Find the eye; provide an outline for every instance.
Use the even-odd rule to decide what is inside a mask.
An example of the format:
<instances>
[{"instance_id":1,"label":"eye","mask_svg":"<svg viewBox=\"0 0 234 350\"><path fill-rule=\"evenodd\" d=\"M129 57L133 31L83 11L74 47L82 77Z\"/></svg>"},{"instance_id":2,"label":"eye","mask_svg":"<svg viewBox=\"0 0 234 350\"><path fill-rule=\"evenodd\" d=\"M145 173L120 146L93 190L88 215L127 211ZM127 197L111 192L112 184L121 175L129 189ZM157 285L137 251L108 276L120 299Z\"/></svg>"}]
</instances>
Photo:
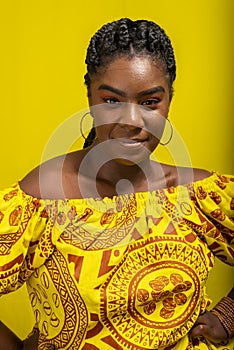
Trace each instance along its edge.
<instances>
[{"instance_id":1,"label":"eye","mask_svg":"<svg viewBox=\"0 0 234 350\"><path fill-rule=\"evenodd\" d=\"M103 102L109 104L119 104L120 103L118 99L114 98L110 98L112 97L108 98L103 98Z\"/></svg>"},{"instance_id":2,"label":"eye","mask_svg":"<svg viewBox=\"0 0 234 350\"><path fill-rule=\"evenodd\" d=\"M113 97L110 97L106 98L102 98L103 102L104 102L103 107L108 110L110 110L111 108L111 110L119 108L121 105L121 103L117 98Z\"/></svg>"},{"instance_id":3,"label":"eye","mask_svg":"<svg viewBox=\"0 0 234 350\"><path fill-rule=\"evenodd\" d=\"M157 105L160 101L160 99L155 98L152 98L148 99L142 102L142 105L149 108L156 107Z\"/></svg>"}]
</instances>

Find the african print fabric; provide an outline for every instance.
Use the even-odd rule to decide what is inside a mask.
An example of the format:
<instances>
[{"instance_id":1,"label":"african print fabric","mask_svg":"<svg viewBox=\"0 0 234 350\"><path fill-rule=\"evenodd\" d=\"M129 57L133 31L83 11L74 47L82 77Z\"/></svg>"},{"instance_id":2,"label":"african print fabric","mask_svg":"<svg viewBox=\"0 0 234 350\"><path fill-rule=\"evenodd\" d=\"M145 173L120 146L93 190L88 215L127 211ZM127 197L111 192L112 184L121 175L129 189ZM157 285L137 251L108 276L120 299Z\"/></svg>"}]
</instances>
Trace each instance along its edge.
<instances>
[{"instance_id":1,"label":"african print fabric","mask_svg":"<svg viewBox=\"0 0 234 350\"><path fill-rule=\"evenodd\" d=\"M44 200L31 197L22 191L19 184L0 192L0 293L4 294L16 289L26 282L30 300L35 316L35 321L40 333L39 340L39 349L124 350L143 350L147 349L174 350L210 350L214 349L233 350L233 343L225 346L215 346L204 338L191 340L189 332L199 315L205 311L210 302L206 294L206 283L209 273L213 266L215 256L228 264L234 265L234 178L213 173L210 177L187 185L158 190L149 193L145 192L100 199Z\"/></svg>"}]
</instances>

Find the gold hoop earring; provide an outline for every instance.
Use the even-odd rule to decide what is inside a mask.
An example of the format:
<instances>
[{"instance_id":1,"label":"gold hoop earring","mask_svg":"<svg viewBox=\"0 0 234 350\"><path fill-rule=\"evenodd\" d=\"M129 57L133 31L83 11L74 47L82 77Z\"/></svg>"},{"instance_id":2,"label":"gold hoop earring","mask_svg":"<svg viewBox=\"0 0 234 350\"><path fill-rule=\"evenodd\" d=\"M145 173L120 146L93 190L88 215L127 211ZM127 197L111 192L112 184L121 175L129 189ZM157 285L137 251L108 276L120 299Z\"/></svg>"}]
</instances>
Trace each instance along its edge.
<instances>
[{"instance_id":1,"label":"gold hoop earring","mask_svg":"<svg viewBox=\"0 0 234 350\"><path fill-rule=\"evenodd\" d=\"M92 117L90 110L89 112L87 112L81 117L80 122L80 132L82 136L84 139L85 141L87 139L84 134L83 131L82 125L85 118L89 113Z\"/></svg>"},{"instance_id":2,"label":"gold hoop earring","mask_svg":"<svg viewBox=\"0 0 234 350\"><path fill-rule=\"evenodd\" d=\"M171 129L171 133L169 139L164 143L162 143L160 142L161 145L164 146L168 144L169 144L169 143L171 140L172 139L174 130L172 125L169 119L166 118L166 121L168 121Z\"/></svg>"}]
</instances>

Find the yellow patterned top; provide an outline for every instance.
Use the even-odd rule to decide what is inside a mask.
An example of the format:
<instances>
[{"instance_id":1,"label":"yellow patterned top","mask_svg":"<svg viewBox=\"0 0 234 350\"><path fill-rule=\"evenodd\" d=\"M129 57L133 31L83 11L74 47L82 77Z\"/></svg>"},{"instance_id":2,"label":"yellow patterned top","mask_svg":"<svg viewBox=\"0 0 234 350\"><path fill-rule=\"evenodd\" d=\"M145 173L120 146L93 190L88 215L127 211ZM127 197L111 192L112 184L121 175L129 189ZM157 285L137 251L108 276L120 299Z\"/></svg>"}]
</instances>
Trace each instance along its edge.
<instances>
[{"instance_id":1,"label":"yellow patterned top","mask_svg":"<svg viewBox=\"0 0 234 350\"><path fill-rule=\"evenodd\" d=\"M0 193L0 293L4 294L16 289L26 282L29 296L39 331L39 349L124 350L162 349L166 350L217 349L205 339L199 339L192 345L189 332L200 313L204 312L209 302L205 292L206 281L214 262L214 255L229 264L234 264L234 178L213 173L210 177L187 185L165 189L101 199L41 200L24 193L18 184ZM218 349L234 349L227 346Z\"/></svg>"}]
</instances>

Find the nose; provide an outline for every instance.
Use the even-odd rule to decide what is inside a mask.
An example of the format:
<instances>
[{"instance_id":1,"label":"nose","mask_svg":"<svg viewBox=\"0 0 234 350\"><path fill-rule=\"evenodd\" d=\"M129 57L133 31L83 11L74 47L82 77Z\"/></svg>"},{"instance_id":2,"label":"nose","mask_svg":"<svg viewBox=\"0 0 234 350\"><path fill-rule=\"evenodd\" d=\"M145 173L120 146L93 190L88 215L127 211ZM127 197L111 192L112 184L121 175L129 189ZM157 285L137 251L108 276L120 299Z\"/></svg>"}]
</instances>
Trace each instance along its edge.
<instances>
[{"instance_id":1,"label":"nose","mask_svg":"<svg viewBox=\"0 0 234 350\"><path fill-rule=\"evenodd\" d=\"M130 103L132 104L126 104L122 107L120 119L119 117L119 124L130 129L141 128L143 128L145 123L144 122L143 111L142 113L141 109L139 105Z\"/></svg>"}]
</instances>

